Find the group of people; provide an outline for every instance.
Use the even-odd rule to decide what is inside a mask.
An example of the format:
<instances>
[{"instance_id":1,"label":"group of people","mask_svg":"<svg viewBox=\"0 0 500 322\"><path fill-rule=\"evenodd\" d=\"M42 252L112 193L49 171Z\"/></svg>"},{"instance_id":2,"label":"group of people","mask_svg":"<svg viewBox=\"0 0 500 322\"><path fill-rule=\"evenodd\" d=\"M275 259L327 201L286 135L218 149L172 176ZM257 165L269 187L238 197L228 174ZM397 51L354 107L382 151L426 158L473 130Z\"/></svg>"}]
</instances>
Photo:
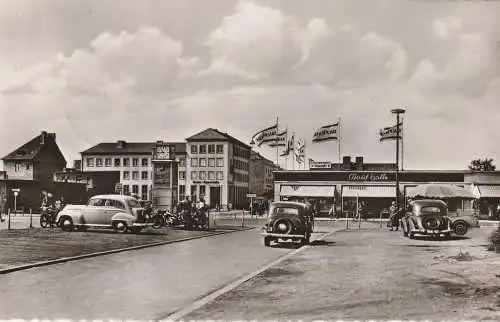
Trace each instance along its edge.
<instances>
[{"instance_id":1,"label":"group of people","mask_svg":"<svg viewBox=\"0 0 500 322\"><path fill-rule=\"evenodd\" d=\"M191 201L190 197L186 196L184 200L179 203L178 209L182 215L184 223L185 230L191 230L196 227L205 228L208 224L208 220L207 216L208 206L204 199L204 197L200 197L199 201L195 202Z\"/></svg>"}]
</instances>

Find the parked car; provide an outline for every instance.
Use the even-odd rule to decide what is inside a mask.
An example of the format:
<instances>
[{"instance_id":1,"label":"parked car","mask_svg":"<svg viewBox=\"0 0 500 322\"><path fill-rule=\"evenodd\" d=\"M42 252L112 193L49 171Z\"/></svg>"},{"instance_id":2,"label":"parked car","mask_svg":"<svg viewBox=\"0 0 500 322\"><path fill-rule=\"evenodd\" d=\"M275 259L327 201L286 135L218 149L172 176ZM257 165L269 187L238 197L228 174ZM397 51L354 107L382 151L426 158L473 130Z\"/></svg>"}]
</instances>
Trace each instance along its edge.
<instances>
[{"instance_id":1,"label":"parked car","mask_svg":"<svg viewBox=\"0 0 500 322\"><path fill-rule=\"evenodd\" d=\"M440 236L449 237L453 231L451 228L451 221L448 216L446 203L440 200L423 199L410 202L408 210L402 219L403 236L414 239L416 235Z\"/></svg>"},{"instance_id":2,"label":"parked car","mask_svg":"<svg viewBox=\"0 0 500 322\"><path fill-rule=\"evenodd\" d=\"M455 234L461 236L466 235L470 228L480 228L478 215L471 213L467 213L463 214L459 213L449 213L448 215L451 221L451 227Z\"/></svg>"},{"instance_id":3,"label":"parked car","mask_svg":"<svg viewBox=\"0 0 500 322\"><path fill-rule=\"evenodd\" d=\"M270 246L272 241L278 242L279 240L288 241L286 240L299 241L304 245L309 243L311 235L313 231L313 223L314 219L312 209L305 204L296 202L273 202L269 209L269 218L263 229L262 236L264 236L264 246Z\"/></svg>"},{"instance_id":4,"label":"parked car","mask_svg":"<svg viewBox=\"0 0 500 322\"><path fill-rule=\"evenodd\" d=\"M71 231L75 228L84 232L89 227L111 228L118 232L122 232L131 231L138 234L144 228L153 224L148 223L143 214L143 209L137 200L133 197L120 195L98 195L89 199L88 205L67 205L59 213L57 217L57 221L62 229L66 231Z\"/></svg>"}]
</instances>

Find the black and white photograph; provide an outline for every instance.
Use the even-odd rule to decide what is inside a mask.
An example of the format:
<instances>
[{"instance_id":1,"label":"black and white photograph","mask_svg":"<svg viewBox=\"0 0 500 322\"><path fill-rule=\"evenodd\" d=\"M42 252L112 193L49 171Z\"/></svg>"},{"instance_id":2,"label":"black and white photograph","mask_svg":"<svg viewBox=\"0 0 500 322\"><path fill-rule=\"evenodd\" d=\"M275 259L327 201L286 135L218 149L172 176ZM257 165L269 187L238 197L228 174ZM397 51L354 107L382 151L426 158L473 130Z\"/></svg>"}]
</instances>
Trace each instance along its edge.
<instances>
[{"instance_id":1,"label":"black and white photograph","mask_svg":"<svg viewBox=\"0 0 500 322\"><path fill-rule=\"evenodd\" d=\"M500 37L500 0L0 0L0 321L500 321Z\"/></svg>"}]
</instances>

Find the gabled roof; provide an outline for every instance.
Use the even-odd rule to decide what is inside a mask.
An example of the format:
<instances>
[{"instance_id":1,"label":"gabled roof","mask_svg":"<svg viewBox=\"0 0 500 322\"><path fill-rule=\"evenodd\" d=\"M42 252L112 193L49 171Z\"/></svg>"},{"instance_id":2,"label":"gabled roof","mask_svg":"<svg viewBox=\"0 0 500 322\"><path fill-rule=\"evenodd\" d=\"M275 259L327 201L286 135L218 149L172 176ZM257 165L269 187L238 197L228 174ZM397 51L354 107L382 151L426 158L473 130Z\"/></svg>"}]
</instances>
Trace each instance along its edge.
<instances>
[{"instance_id":1,"label":"gabled roof","mask_svg":"<svg viewBox=\"0 0 500 322\"><path fill-rule=\"evenodd\" d=\"M248 145L228 134L220 131L218 129L210 128L207 129L187 138L186 141L190 142L191 141L217 141L230 142L236 144L241 145L251 150L251 146Z\"/></svg>"},{"instance_id":2,"label":"gabled roof","mask_svg":"<svg viewBox=\"0 0 500 322\"><path fill-rule=\"evenodd\" d=\"M112 155L133 154L151 154L154 147L156 147L157 142L124 142L121 148L118 142L110 143L108 142L100 143L80 153L83 155L108 154ZM186 148L185 143L176 142L174 143L167 142L167 144L173 144L175 147L175 152L179 154L186 153Z\"/></svg>"},{"instance_id":3,"label":"gabled roof","mask_svg":"<svg viewBox=\"0 0 500 322\"><path fill-rule=\"evenodd\" d=\"M57 154L54 160L58 160L66 162L64 158L55 141L55 133L48 133L44 131L42 133L7 155L1 159L6 161L21 160L33 160L38 157L42 159L46 157L53 158L51 155ZM47 155L41 152L44 151L50 155ZM45 146L45 150L43 149Z\"/></svg>"}]
</instances>

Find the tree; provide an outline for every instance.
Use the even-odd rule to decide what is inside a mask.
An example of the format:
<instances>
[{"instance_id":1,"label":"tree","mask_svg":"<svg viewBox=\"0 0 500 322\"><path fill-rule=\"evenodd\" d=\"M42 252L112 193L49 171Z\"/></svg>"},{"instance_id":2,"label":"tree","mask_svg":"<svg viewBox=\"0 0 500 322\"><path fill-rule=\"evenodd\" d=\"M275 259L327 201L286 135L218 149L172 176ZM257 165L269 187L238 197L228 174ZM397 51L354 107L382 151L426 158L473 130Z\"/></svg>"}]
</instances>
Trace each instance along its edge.
<instances>
[{"instance_id":1,"label":"tree","mask_svg":"<svg viewBox=\"0 0 500 322\"><path fill-rule=\"evenodd\" d=\"M486 158L484 159L478 159L472 160L468 166L469 170L476 171L495 171L496 167L493 163L493 159L490 159Z\"/></svg>"}]
</instances>

